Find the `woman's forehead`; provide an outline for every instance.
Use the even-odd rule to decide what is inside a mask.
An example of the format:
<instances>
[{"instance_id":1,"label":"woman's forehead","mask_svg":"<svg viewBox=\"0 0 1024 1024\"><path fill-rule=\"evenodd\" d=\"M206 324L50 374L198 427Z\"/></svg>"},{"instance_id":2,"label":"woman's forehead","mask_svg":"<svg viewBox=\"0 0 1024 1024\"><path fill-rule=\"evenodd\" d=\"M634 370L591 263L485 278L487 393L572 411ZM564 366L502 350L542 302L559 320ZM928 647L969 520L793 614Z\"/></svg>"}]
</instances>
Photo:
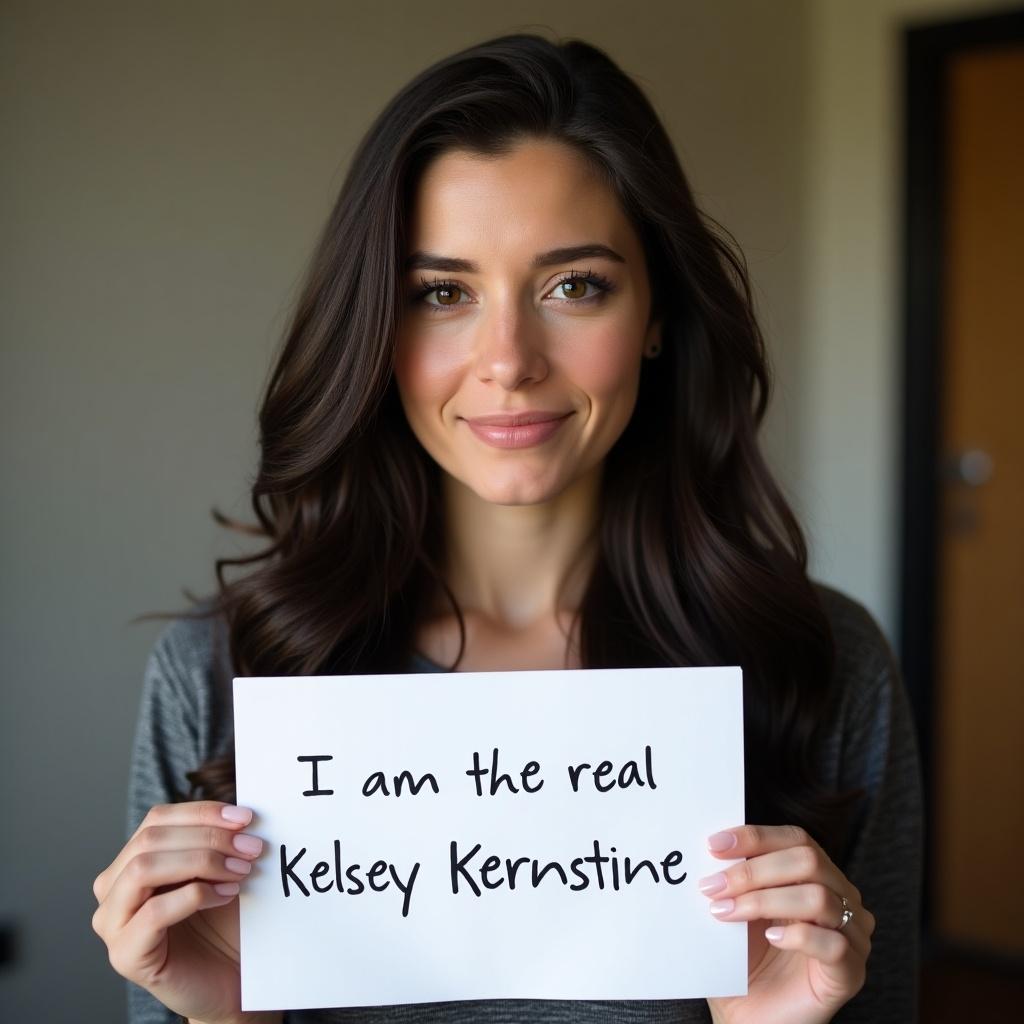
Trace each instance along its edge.
<instances>
[{"instance_id":1,"label":"woman's forehead","mask_svg":"<svg viewBox=\"0 0 1024 1024\"><path fill-rule=\"evenodd\" d=\"M409 251L425 250L474 260L490 253L532 255L562 246L598 241L616 250L631 249L638 243L614 193L583 156L564 143L548 140L527 140L500 155L486 155L466 150L451 150L439 156L426 168L416 190L411 214Z\"/></svg>"}]
</instances>

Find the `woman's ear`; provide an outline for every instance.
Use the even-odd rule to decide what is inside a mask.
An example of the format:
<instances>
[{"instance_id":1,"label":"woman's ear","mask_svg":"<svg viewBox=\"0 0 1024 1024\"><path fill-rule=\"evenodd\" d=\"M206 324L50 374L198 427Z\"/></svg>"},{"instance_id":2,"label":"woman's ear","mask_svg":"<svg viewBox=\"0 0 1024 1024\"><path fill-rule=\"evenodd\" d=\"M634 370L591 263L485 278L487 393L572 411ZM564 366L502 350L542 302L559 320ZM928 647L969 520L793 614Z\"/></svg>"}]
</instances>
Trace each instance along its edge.
<instances>
[{"instance_id":1,"label":"woman's ear","mask_svg":"<svg viewBox=\"0 0 1024 1024\"><path fill-rule=\"evenodd\" d=\"M644 356L651 359L655 358L660 354L662 346L661 333L661 321L657 320L652 322L648 328L644 345Z\"/></svg>"}]
</instances>

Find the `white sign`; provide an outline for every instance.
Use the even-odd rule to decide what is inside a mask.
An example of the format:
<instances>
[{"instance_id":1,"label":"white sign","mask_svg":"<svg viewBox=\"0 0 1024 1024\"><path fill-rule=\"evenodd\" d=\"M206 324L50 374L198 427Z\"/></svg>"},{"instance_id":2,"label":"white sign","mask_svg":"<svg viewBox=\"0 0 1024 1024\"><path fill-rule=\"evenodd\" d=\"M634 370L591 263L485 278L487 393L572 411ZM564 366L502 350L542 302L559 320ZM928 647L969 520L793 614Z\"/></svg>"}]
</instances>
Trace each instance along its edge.
<instances>
[{"instance_id":1,"label":"white sign","mask_svg":"<svg viewBox=\"0 0 1024 1024\"><path fill-rule=\"evenodd\" d=\"M247 1011L506 998L628 1000L744 995L747 983L747 925L714 919L696 881L730 864L707 853L707 835L744 822L742 681L739 667L444 673L234 679L237 802L256 811L250 830L267 844L240 896L242 1009Z\"/></svg>"}]
</instances>

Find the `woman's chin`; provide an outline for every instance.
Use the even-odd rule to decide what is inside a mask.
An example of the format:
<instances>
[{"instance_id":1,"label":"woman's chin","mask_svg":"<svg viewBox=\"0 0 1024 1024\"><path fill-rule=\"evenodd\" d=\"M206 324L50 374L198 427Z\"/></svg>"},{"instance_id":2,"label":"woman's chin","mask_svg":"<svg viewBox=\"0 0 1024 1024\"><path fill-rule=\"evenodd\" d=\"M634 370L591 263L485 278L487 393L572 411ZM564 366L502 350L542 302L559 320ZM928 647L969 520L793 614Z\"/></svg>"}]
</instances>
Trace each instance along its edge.
<instances>
[{"instance_id":1,"label":"woman's chin","mask_svg":"<svg viewBox=\"0 0 1024 1024\"><path fill-rule=\"evenodd\" d=\"M560 493L562 489L551 479L541 480L508 479L466 482L480 499L490 504L508 506L524 506L540 504L549 501Z\"/></svg>"}]
</instances>

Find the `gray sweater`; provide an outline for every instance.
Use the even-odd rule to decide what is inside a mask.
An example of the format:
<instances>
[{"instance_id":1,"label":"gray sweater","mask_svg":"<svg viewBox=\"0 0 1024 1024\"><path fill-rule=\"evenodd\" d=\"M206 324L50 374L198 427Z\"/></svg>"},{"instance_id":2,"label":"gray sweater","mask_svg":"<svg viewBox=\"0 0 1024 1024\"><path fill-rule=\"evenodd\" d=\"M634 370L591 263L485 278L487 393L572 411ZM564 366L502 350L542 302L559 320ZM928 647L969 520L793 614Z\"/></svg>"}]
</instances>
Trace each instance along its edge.
<instances>
[{"instance_id":1,"label":"gray sweater","mask_svg":"<svg viewBox=\"0 0 1024 1024\"><path fill-rule=\"evenodd\" d=\"M837 642L838 713L821 752L819 770L826 783L839 789L863 788L866 792L848 857L838 865L861 892L864 904L878 918L864 988L833 1019L842 1024L905 1024L916 1020L918 928L922 851L922 803L918 755L908 704L895 657L876 623L862 606L831 588L819 587ZM129 778L127 836L133 834L150 807L190 790L184 775L210 757L231 751L233 738L229 688L214 681L231 678L222 622L179 619L163 628L146 665ZM610 1001L501 999L285 1012L284 1024L442 1024L541 1022L564 1024L619 1021L659 1024L711 1021L705 1000L646 1000ZM129 1024L176 1024L181 1020L144 990L128 982ZM439 671L440 667L418 656L411 667L414 672Z\"/></svg>"}]
</instances>

